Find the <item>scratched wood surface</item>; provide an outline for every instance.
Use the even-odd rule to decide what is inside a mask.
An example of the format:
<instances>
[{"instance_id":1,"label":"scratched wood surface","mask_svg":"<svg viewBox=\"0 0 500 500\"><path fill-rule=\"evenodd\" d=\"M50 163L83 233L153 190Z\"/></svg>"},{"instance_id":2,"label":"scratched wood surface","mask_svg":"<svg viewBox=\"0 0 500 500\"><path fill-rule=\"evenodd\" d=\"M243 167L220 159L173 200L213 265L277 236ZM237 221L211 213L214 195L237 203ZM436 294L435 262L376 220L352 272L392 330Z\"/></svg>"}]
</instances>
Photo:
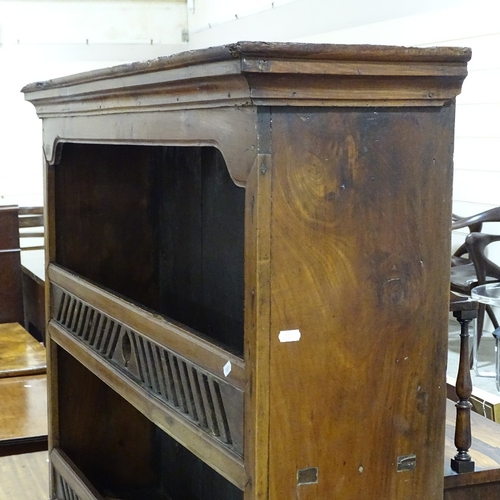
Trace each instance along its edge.
<instances>
[{"instance_id":1,"label":"scratched wood surface","mask_svg":"<svg viewBox=\"0 0 500 500\"><path fill-rule=\"evenodd\" d=\"M0 378L5 377L11 377L23 375L31 375L46 373L46 351L44 347L18 323L5 323L0 325Z\"/></svg>"},{"instance_id":2,"label":"scratched wood surface","mask_svg":"<svg viewBox=\"0 0 500 500\"><path fill-rule=\"evenodd\" d=\"M270 397L270 499L363 498L368 490L376 497L437 499L442 497L443 474L440 466L443 457L446 344L448 298L449 222L451 190L451 133L452 107L436 111L344 110L313 113L306 109L277 111L272 114L273 182L272 199ZM398 473L397 460L409 455L416 455L416 468ZM299 329L301 336L298 342L279 342L279 332Z\"/></svg>"}]
</instances>

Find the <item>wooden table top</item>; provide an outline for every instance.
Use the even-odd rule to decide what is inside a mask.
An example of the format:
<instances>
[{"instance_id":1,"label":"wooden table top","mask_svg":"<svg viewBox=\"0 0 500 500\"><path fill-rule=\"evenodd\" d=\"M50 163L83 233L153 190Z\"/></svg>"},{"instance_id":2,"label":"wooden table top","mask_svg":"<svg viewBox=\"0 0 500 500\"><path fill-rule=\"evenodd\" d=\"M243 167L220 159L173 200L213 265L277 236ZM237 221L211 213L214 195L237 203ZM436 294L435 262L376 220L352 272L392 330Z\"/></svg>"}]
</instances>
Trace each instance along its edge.
<instances>
[{"instance_id":1,"label":"wooden table top","mask_svg":"<svg viewBox=\"0 0 500 500\"><path fill-rule=\"evenodd\" d=\"M11 500L47 500L49 497L49 484L48 453L45 451L0 457L0 498Z\"/></svg>"},{"instance_id":2,"label":"wooden table top","mask_svg":"<svg viewBox=\"0 0 500 500\"><path fill-rule=\"evenodd\" d=\"M0 378L27 375L42 374L46 372L46 349L20 325L17 323L0 324Z\"/></svg>"},{"instance_id":3,"label":"wooden table top","mask_svg":"<svg viewBox=\"0 0 500 500\"><path fill-rule=\"evenodd\" d=\"M0 379L0 448L16 441L27 441L37 439L46 438L48 429L47 418L47 395L46 374L32 376L10 377Z\"/></svg>"},{"instance_id":4,"label":"wooden table top","mask_svg":"<svg viewBox=\"0 0 500 500\"><path fill-rule=\"evenodd\" d=\"M34 280L43 285L45 278L45 259L44 250L25 250L21 252L21 264L24 272L31 276Z\"/></svg>"}]
</instances>

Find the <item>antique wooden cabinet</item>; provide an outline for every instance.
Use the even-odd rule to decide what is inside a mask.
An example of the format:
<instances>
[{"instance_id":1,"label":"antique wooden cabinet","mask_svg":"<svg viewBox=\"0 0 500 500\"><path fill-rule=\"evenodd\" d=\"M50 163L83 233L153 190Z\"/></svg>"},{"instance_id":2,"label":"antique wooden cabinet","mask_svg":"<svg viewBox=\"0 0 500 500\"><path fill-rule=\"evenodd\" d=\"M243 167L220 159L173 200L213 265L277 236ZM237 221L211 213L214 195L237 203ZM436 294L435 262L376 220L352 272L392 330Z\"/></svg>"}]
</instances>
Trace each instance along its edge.
<instances>
[{"instance_id":1,"label":"antique wooden cabinet","mask_svg":"<svg viewBox=\"0 0 500 500\"><path fill-rule=\"evenodd\" d=\"M43 120L47 211L48 341L50 356L50 445L53 499L277 500L442 499L446 353L454 103L466 73L467 49L278 44L244 42L27 85L23 90Z\"/></svg>"}]
</instances>

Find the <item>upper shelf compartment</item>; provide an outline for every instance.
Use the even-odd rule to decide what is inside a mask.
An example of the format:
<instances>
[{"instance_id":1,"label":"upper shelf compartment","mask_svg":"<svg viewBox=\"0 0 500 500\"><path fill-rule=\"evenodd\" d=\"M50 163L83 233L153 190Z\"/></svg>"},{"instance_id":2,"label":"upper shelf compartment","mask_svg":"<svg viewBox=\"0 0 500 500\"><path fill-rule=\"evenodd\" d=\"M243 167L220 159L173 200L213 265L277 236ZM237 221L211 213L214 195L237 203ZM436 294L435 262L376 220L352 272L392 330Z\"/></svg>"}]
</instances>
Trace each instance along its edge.
<instances>
[{"instance_id":1,"label":"upper shelf compartment","mask_svg":"<svg viewBox=\"0 0 500 500\"><path fill-rule=\"evenodd\" d=\"M54 167L55 201L55 262L97 284L200 332L219 344L241 356L243 352L244 277L243 262L244 234L244 204L245 190L234 185L229 176L222 156L216 148L124 146L86 144L65 144L59 163Z\"/></svg>"},{"instance_id":2,"label":"upper shelf compartment","mask_svg":"<svg viewBox=\"0 0 500 500\"><path fill-rule=\"evenodd\" d=\"M26 99L34 104L39 117L44 119L44 152L49 165L57 161L57 145L66 142L103 142L114 143L215 145L222 151L231 177L236 184L244 185L257 154L256 109L261 106L367 107L440 106L454 99L460 92L462 83L467 73L466 64L471 55L470 49L454 47L412 48L383 46L241 42L229 45L186 52L149 61L123 65L27 85L23 90ZM137 126L137 113L141 113L141 126Z\"/></svg>"}]
</instances>

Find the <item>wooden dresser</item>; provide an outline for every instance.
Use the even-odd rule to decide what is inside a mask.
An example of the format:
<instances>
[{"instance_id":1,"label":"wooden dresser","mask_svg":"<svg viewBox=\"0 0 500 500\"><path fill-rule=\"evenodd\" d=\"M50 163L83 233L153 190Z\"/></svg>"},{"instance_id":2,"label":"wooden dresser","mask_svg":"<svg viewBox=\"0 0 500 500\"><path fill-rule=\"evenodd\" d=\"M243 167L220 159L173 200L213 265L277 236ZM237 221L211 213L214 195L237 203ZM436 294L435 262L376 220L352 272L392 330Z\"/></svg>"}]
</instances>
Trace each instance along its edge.
<instances>
[{"instance_id":1,"label":"wooden dresser","mask_svg":"<svg viewBox=\"0 0 500 500\"><path fill-rule=\"evenodd\" d=\"M443 497L443 469L454 102L466 73L469 49L244 43L195 51L29 85L22 90L43 120L48 234L48 329L52 498L69 499L273 500L436 499Z\"/></svg>"}]
</instances>

